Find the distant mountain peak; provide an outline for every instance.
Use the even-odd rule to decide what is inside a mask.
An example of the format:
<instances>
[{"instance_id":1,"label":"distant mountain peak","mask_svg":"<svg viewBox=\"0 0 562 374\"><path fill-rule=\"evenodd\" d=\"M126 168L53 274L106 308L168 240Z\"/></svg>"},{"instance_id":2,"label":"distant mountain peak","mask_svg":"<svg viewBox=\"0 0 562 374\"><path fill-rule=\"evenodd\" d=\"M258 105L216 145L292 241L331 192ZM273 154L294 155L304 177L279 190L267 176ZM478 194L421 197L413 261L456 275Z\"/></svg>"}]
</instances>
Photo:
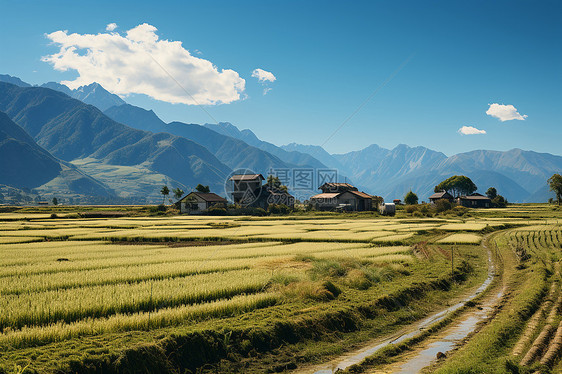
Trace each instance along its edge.
<instances>
[{"instance_id":1,"label":"distant mountain peak","mask_svg":"<svg viewBox=\"0 0 562 374\"><path fill-rule=\"evenodd\" d=\"M127 103L117 95L113 94L106 90L103 86L96 82L86 85L81 86L74 90L60 83L53 82L49 82L42 85L41 87L48 88L62 92L87 104L95 106L102 111L104 111L114 106L119 106Z\"/></svg>"},{"instance_id":2,"label":"distant mountain peak","mask_svg":"<svg viewBox=\"0 0 562 374\"><path fill-rule=\"evenodd\" d=\"M9 75L4 74L0 74L0 82L4 82L8 83L13 84L20 87L31 87L31 85L21 80L20 78Z\"/></svg>"}]
</instances>

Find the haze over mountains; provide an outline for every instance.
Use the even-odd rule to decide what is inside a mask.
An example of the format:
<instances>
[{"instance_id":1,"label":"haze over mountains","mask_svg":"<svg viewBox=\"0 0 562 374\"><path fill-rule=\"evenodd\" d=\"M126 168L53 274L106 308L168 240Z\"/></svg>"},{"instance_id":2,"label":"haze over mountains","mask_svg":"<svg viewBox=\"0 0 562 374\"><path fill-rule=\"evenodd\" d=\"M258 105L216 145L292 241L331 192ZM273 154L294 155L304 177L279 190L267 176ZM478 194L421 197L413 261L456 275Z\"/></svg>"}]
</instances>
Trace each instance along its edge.
<instances>
[{"instance_id":1,"label":"haze over mountains","mask_svg":"<svg viewBox=\"0 0 562 374\"><path fill-rule=\"evenodd\" d=\"M209 184L214 192L224 195L224 181L234 169L249 169L265 175L273 169L337 169L340 181L352 182L365 192L382 196L386 199L401 198L410 188L425 201L440 181L454 174L468 175L483 192L492 185L511 202L529 201L544 202L551 196L545 182L551 175L562 171L562 156L515 149L505 152L480 150L449 156L427 148L399 145L393 149L384 149L374 144L364 149L343 154L330 154L321 147L294 143L280 147L261 140L250 130L241 130L229 123L199 125L179 122L164 123L154 112L128 104L96 83L73 90L63 85L51 82L36 88L14 77L0 75L0 95L0 116L0 184L21 188L32 188L43 193L70 193L90 196L143 197L149 202L162 201L158 191L163 184L189 190L198 183ZM304 191L310 195L316 191Z\"/></svg>"}]
</instances>

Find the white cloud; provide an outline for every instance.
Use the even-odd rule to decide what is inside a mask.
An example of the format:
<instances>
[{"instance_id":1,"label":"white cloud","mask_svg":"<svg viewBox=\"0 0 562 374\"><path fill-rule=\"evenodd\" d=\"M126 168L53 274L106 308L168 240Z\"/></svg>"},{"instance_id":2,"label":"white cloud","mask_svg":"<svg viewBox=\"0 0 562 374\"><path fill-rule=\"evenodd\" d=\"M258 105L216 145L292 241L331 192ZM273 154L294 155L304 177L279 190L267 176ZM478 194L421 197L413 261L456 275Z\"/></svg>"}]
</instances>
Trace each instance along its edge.
<instances>
[{"instance_id":1,"label":"white cloud","mask_svg":"<svg viewBox=\"0 0 562 374\"><path fill-rule=\"evenodd\" d=\"M473 135L486 134L486 132L487 131L478 129L472 126L463 126L457 131L462 135Z\"/></svg>"},{"instance_id":2,"label":"white cloud","mask_svg":"<svg viewBox=\"0 0 562 374\"><path fill-rule=\"evenodd\" d=\"M240 99L245 89L245 81L236 71L229 69L220 70L210 61L191 55L179 41L160 40L154 26L144 23L126 32L125 37L116 32L96 34L70 34L66 31L56 31L45 36L61 49L52 55L45 56L42 60L53 65L54 69L61 71L76 70L79 75L75 80L60 82L72 88L96 82L111 92L119 95L138 94L145 94L155 99L172 103L181 103L190 105L201 104L209 105L234 102Z\"/></svg>"},{"instance_id":3,"label":"white cloud","mask_svg":"<svg viewBox=\"0 0 562 374\"><path fill-rule=\"evenodd\" d=\"M524 120L529 116L525 115L521 115L513 105L506 105L495 103L489 104L489 108L486 112L487 115L497 118L502 122L510 120Z\"/></svg>"},{"instance_id":4,"label":"white cloud","mask_svg":"<svg viewBox=\"0 0 562 374\"><path fill-rule=\"evenodd\" d=\"M118 27L116 23L111 23L106 26L106 31L110 31L110 32L115 30Z\"/></svg>"},{"instance_id":5,"label":"white cloud","mask_svg":"<svg viewBox=\"0 0 562 374\"><path fill-rule=\"evenodd\" d=\"M254 69L251 76L258 79L261 82L273 82L277 79L276 78L273 73L263 70L264 69L256 68L258 69Z\"/></svg>"}]
</instances>

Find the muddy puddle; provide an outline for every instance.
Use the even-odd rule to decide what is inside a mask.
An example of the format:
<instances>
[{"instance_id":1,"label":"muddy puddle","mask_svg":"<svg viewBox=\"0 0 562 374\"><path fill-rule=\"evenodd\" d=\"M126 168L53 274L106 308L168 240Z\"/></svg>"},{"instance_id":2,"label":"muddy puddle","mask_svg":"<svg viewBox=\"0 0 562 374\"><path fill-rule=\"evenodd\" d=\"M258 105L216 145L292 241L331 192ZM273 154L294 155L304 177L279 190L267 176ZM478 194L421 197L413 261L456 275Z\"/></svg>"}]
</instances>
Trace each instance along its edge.
<instances>
[{"instance_id":1,"label":"muddy puddle","mask_svg":"<svg viewBox=\"0 0 562 374\"><path fill-rule=\"evenodd\" d=\"M487 319L490 314L493 310L495 304L500 300L503 295L503 290L487 300L482 306L482 308L465 317L446 330L445 336L439 337L437 341L431 343L425 348L419 352L413 357L402 363L398 369L391 372L405 374L420 372L424 368L429 366L436 361L436 357L439 352L446 354L453 349L474 331L479 323Z\"/></svg>"},{"instance_id":2,"label":"muddy puddle","mask_svg":"<svg viewBox=\"0 0 562 374\"><path fill-rule=\"evenodd\" d=\"M459 302L408 327L401 333L380 341L376 344L348 354L343 356L338 359L324 365L319 365L314 370L304 371L316 374L330 374L335 373L339 370L344 370L353 365L361 363L364 359L372 355L389 344L398 344L419 335L432 325L443 320L450 314L461 308L468 302L474 299L487 289L495 277L495 269L490 250L488 256L488 274L486 280L470 295ZM495 304L501 297L504 292L500 292L484 302L481 309L463 318L452 327L447 329L449 334L433 343L397 368L398 373L415 373L428 366L435 360L438 352L446 353L476 329L478 323L486 319Z\"/></svg>"}]
</instances>

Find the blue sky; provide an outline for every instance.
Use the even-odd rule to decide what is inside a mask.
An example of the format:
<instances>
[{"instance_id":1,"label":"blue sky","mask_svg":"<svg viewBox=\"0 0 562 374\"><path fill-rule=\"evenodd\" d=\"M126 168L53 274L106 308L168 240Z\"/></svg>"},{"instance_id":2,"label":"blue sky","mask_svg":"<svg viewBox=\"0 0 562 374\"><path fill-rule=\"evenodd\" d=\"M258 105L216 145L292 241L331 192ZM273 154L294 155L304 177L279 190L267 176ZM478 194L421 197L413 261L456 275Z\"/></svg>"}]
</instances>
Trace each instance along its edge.
<instances>
[{"instance_id":1,"label":"blue sky","mask_svg":"<svg viewBox=\"0 0 562 374\"><path fill-rule=\"evenodd\" d=\"M160 40L179 41L192 56L211 62L219 69L231 69L246 82L239 98L228 103L202 106L170 103L140 94L128 94L125 101L153 110L166 121L177 120L192 123L226 121L255 132L260 138L279 145L292 142L322 145L331 153L342 153L363 148L373 143L390 148L402 143L412 146L421 145L449 154L478 149L504 150L518 148L562 155L560 109L562 102L562 5L556 1L486 1L456 2L447 1L345 2L248 2L160 1L156 2L108 1L0 1L4 21L0 25L0 74L11 74L35 85L49 81L75 80L79 75L76 70L58 71L41 57L56 54L60 48L44 35L61 30L79 34L109 33L105 25L116 22L119 35L144 23L154 26ZM486 114L491 103L513 105L525 119L502 121ZM264 85L250 75L256 67L271 72L277 79ZM457 132L464 125L487 131L479 135L462 135ZM330 137L376 90L375 95L334 135ZM405 66L385 85L376 91L406 60ZM203 80L195 89L207 89ZM264 86L272 89L264 95Z\"/></svg>"}]
</instances>

